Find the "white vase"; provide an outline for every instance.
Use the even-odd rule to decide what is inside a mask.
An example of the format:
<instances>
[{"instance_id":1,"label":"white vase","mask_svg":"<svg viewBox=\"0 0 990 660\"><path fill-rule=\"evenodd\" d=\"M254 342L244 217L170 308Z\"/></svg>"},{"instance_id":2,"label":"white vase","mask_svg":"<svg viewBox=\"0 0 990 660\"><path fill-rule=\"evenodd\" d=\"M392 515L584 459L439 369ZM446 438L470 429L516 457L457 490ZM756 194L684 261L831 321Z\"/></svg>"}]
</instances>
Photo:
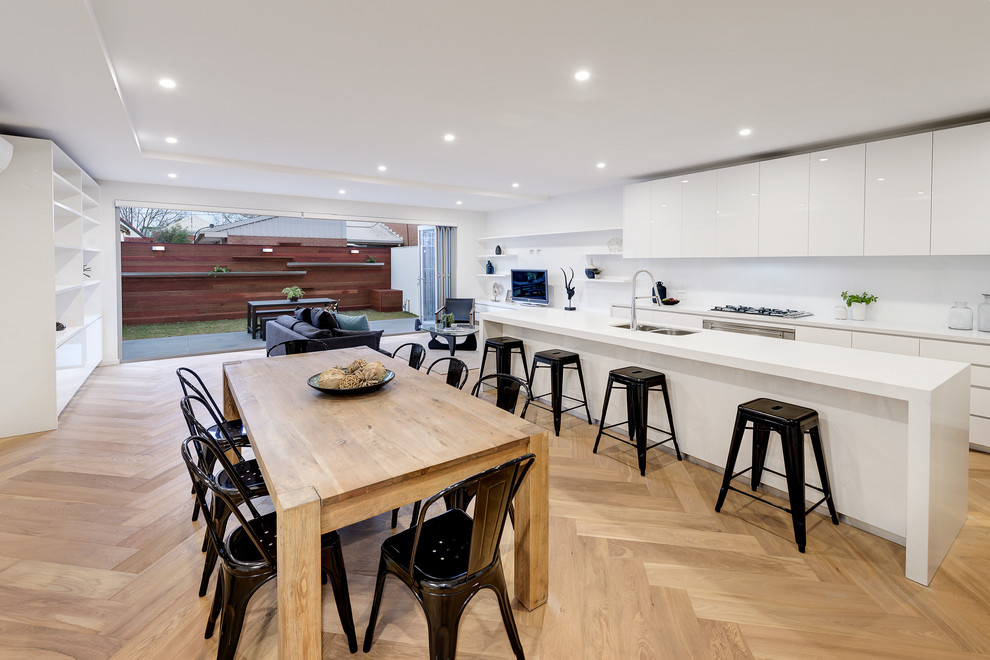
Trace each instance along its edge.
<instances>
[{"instance_id":1,"label":"white vase","mask_svg":"<svg viewBox=\"0 0 990 660\"><path fill-rule=\"evenodd\" d=\"M948 327L951 329L968 330L972 330L973 326L973 310L967 306L966 302L956 301L949 311Z\"/></svg>"},{"instance_id":2,"label":"white vase","mask_svg":"<svg viewBox=\"0 0 990 660\"><path fill-rule=\"evenodd\" d=\"M843 304L844 305L836 305L834 308L834 318L837 320L846 320L848 317L848 310L847 306Z\"/></svg>"},{"instance_id":3,"label":"white vase","mask_svg":"<svg viewBox=\"0 0 990 660\"><path fill-rule=\"evenodd\" d=\"M853 302L850 306L851 316L852 320L865 321L866 319L866 312L867 304L860 302Z\"/></svg>"}]
</instances>

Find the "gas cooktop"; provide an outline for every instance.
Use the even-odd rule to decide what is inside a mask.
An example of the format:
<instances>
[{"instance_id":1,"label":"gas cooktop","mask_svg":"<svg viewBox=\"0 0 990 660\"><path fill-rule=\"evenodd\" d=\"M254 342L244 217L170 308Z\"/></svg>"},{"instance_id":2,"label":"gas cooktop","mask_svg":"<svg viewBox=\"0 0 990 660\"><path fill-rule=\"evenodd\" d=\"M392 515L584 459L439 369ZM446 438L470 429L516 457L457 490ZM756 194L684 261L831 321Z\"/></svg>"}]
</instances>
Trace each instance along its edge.
<instances>
[{"instance_id":1,"label":"gas cooktop","mask_svg":"<svg viewBox=\"0 0 990 660\"><path fill-rule=\"evenodd\" d=\"M789 309L778 309L761 307L757 308L746 306L725 305L713 307L711 311L729 312L767 316L793 318L812 316L812 313L808 312Z\"/></svg>"}]
</instances>

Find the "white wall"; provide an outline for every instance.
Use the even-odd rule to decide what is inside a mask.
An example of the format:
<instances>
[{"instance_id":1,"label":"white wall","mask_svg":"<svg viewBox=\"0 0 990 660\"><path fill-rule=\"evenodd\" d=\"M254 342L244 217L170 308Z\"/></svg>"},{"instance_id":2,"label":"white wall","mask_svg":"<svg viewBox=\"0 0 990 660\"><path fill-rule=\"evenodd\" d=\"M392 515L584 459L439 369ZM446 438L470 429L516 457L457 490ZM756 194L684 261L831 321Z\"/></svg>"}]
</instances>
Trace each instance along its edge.
<instances>
[{"instance_id":1,"label":"white wall","mask_svg":"<svg viewBox=\"0 0 990 660\"><path fill-rule=\"evenodd\" d=\"M101 202L100 221L117 233L114 208L119 201L146 203L150 205L178 205L192 207L199 210L234 211L255 211L276 215L281 213L336 214L371 220L387 219L392 222L405 222L417 224L457 225L458 254L475 254L477 243L475 238L483 226L485 217L483 213L448 209L369 203L335 199L309 198L234 191L218 190L109 181L105 181L101 184ZM116 257L107 261L102 275L106 296L104 306L104 362L118 361L120 354L120 259L119 241L115 243ZM459 296L462 281L473 284L475 270L470 260L460 259L457 272Z\"/></svg>"},{"instance_id":2,"label":"white wall","mask_svg":"<svg viewBox=\"0 0 990 660\"><path fill-rule=\"evenodd\" d=\"M954 300L967 301L974 309L982 300L982 292L990 293L990 256L838 257L763 258L651 259L625 260L619 255L594 258L605 276L627 276L644 267L667 286L669 295L696 309L726 304L799 308L830 319L841 291L869 292L879 296L879 302L870 306L868 319L892 322L945 319ZM490 213L486 235L564 231L579 228L622 226L622 187L614 187L551 199L545 204ZM609 232L552 239L511 239L502 248L520 252L519 266L549 268L556 293L553 306L563 306L560 266L573 267L578 274L577 308L606 310L612 302L629 303L630 284L587 283L581 272L589 261L582 247L594 242L604 253ZM484 272L484 262L478 262L476 272Z\"/></svg>"}]
</instances>

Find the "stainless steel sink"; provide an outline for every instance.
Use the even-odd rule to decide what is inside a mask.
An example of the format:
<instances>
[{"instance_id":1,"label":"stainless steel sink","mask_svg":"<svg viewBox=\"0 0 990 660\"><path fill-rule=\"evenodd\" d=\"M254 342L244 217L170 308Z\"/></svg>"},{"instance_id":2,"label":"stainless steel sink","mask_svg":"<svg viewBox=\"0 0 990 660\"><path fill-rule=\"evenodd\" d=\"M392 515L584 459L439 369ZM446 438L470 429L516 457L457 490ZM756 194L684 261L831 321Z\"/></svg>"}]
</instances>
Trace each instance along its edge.
<instances>
[{"instance_id":1,"label":"stainless steel sink","mask_svg":"<svg viewBox=\"0 0 990 660\"><path fill-rule=\"evenodd\" d=\"M687 335L696 333L699 331L646 324L639 324L636 331L675 336ZM626 323L612 326L621 329L630 329L630 324Z\"/></svg>"}]
</instances>

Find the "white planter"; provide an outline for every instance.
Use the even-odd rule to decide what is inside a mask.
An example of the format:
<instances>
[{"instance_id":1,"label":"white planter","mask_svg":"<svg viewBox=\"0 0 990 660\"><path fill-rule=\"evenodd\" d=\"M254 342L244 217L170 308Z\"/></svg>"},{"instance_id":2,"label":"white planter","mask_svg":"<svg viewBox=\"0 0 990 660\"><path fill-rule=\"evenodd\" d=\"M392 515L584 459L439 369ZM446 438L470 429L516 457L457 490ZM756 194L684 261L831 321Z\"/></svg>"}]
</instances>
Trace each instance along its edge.
<instances>
[{"instance_id":1,"label":"white planter","mask_svg":"<svg viewBox=\"0 0 990 660\"><path fill-rule=\"evenodd\" d=\"M848 307L844 304L842 305L838 305L834 307L834 318L838 320L846 320L848 317Z\"/></svg>"},{"instance_id":2,"label":"white planter","mask_svg":"<svg viewBox=\"0 0 990 660\"><path fill-rule=\"evenodd\" d=\"M850 308L851 316L852 320L865 321L866 319L866 312L867 306L865 303L857 302L852 302Z\"/></svg>"}]
</instances>

